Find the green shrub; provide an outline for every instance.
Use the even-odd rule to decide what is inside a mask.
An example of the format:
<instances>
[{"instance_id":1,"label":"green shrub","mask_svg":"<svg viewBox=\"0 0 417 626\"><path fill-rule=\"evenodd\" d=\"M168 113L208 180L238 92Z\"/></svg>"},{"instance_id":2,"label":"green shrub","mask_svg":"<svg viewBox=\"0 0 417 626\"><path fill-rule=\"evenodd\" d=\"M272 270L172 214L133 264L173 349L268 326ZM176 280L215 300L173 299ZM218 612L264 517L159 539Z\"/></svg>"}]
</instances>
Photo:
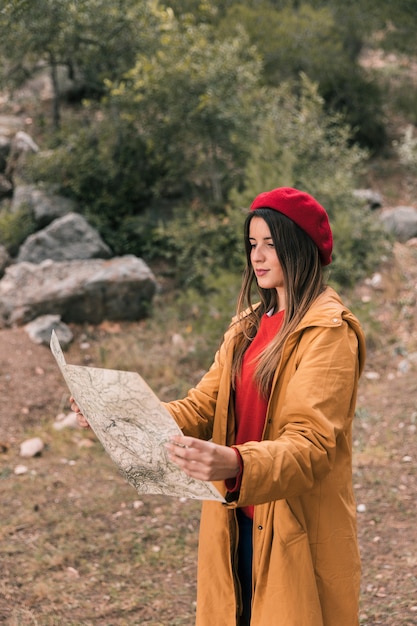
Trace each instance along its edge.
<instances>
[{"instance_id":1,"label":"green shrub","mask_svg":"<svg viewBox=\"0 0 417 626\"><path fill-rule=\"evenodd\" d=\"M332 227L334 238L334 246L333 261L329 268L329 280L337 288L341 289L354 287L357 282L373 273L380 264L382 259L391 254L392 246L389 238L381 223L372 212L365 208L354 199L350 197L350 203L346 202L347 198L344 203L335 210L332 222Z\"/></svg>"},{"instance_id":2,"label":"green shrub","mask_svg":"<svg viewBox=\"0 0 417 626\"><path fill-rule=\"evenodd\" d=\"M177 209L172 219L165 223L161 221L152 231L142 250L143 256L150 261L162 261L168 274L173 278L177 284L187 288L195 288L201 293L206 293L217 289L216 280L225 272L242 272L244 266L243 239L243 214L239 211L227 209L220 212L205 210L201 207L194 207Z\"/></svg>"},{"instance_id":3,"label":"green shrub","mask_svg":"<svg viewBox=\"0 0 417 626\"><path fill-rule=\"evenodd\" d=\"M335 239L335 249L332 276L342 285L351 285L378 265L387 237L372 216L355 202L352 193L368 155L352 142L352 130L340 115L328 113L316 85L302 74L299 95L294 94L291 85L283 85L279 88L259 88L252 101L253 122L246 146L248 157L240 178L244 183L232 190L225 202L209 203L205 194L175 198L156 194L161 166L151 142L145 144L139 135L134 124L116 117L81 128L78 135L70 134L65 143L46 156L38 155L32 159L32 180L58 184L61 192L77 199L86 217L97 229L116 254L132 253L164 269L169 278L178 286L195 289L204 294L216 292L218 277L227 271L240 275L244 264L242 238L243 211L259 192L279 186L292 186L305 190L317 198L329 212Z\"/></svg>"},{"instance_id":4,"label":"green shrub","mask_svg":"<svg viewBox=\"0 0 417 626\"><path fill-rule=\"evenodd\" d=\"M133 126L122 120L113 121L107 117L103 122L91 124L75 133L62 134L60 145L51 151L34 156L31 160L27 176L35 183L46 181L57 186L62 194L77 200L81 210L92 224L97 227L104 239L116 253L125 253L125 244L122 227L124 219L128 216L141 213L149 203L152 193L152 185L154 178L154 169L151 153L141 140Z\"/></svg>"},{"instance_id":5,"label":"green shrub","mask_svg":"<svg viewBox=\"0 0 417 626\"><path fill-rule=\"evenodd\" d=\"M412 124L417 125L417 87L408 77L388 87L390 91L389 105L396 114L401 114Z\"/></svg>"},{"instance_id":6,"label":"green shrub","mask_svg":"<svg viewBox=\"0 0 417 626\"><path fill-rule=\"evenodd\" d=\"M404 131L401 139L394 143L395 148L401 163L412 173L417 173L417 137L414 136L414 130L412 125L408 125Z\"/></svg>"},{"instance_id":7,"label":"green shrub","mask_svg":"<svg viewBox=\"0 0 417 626\"><path fill-rule=\"evenodd\" d=\"M352 140L374 153L380 152L386 145L388 140L383 105L383 93L381 88L375 80L360 68L345 64L340 66L337 74L328 80L323 79L320 84L320 90L329 111L335 111L343 114L352 131Z\"/></svg>"},{"instance_id":8,"label":"green shrub","mask_svg":"<svg viewBox=\"0 0 417 626\"><path fill-rule=\"evenodd\" d=\"M253 44L260 52L263 62L262 80L270 87L280 86L285 81L291 81L296 91L299 86L300 73L307 75L311 81L317 83L319 92L323 97L328 111L342 113L352 128L352 140L376 153L386 145L387 137L383 108L384 93L380 87L361 67L358 60L365 34L363 8L344 3L339 6L334 3L307 3L303 2L278 4L264 1L253 3L251 7L244 3L232 3L219 27L219 36L229 36L239 25L243 26Z\"/></svg>"},{"instance_id":9,"label":"green shrub","mask_svg":"<svg viewBox=\"0 0 417 626\"><path fill-rule=\"evenodd\" d=\"M27 208L21 208L19 211L11 212L7 209L0 210L0 242L7 250L12 257L16 255L20 246L28 236L35 232L36 226L32 212Z\"/></svg>"}]
</instances>

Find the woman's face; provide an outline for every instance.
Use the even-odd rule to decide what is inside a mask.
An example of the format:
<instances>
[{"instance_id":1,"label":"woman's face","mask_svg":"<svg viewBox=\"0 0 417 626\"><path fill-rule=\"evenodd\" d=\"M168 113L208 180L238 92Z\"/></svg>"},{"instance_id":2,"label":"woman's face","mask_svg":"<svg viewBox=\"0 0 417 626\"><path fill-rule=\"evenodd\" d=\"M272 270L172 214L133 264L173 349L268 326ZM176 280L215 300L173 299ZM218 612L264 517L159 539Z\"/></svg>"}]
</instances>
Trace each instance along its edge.
<instances>
[{"instance_id":1,"label":"woman's face","mask_svg":"<svg viewBox=\"0 0 417 626\"><path fill-rule=\"evenodd\" d=\"M285 300L284 277L282 269L271 234L269 227L263 218L259 217L253 217L250 222L249 229L249 240L251 248L250 259L259 287L266 289L277 289L280 309L283 309Z\"/></svg>"}]
</instances>

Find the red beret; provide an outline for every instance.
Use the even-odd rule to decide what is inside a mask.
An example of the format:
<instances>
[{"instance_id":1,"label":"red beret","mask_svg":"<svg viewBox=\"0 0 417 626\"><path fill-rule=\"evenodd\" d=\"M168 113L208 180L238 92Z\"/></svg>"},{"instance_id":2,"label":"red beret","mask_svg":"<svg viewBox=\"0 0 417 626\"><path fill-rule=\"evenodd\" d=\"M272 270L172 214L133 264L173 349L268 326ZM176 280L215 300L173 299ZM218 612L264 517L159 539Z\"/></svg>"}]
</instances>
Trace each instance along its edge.
<instances>
[{"instance_id":1,"label":"red beret","mask_svg":"<svg viewBox=\"0 0 417 626\"><path fill-rule=\"evenodd\" d=\"M250 210L253 211L259 208L268 208L273 209L285 215L298 225L300 228L306 232L318 247L322 265L325 266L331 263L331 258L333 243L332 233L327 214L325 210L311 195L293 188L285 187L281 187L258 195L251 204Z\"/></svg>"}]
</instances>

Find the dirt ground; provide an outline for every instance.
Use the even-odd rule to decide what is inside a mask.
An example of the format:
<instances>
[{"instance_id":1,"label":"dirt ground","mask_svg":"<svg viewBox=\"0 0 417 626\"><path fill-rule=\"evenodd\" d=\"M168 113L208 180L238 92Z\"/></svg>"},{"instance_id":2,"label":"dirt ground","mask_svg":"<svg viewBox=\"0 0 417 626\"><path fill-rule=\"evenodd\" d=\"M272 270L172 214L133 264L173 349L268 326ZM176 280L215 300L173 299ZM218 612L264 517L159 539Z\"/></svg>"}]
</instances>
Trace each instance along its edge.
<instances>
[{"instance_id":1,"label":"dirt ground","mask_svg":"<svg viewBox=\"0 0 417 626\"><path fill-rule=\"evenodd\" d=\"M192 624L195 605L195 568L199 510L199 503L156 497L140 498L121 478L98 444L82 431L55 432L51 425L58 413L68 411L66 387L47 347L35 345L22 328L0 330L0 495L1 499L0 544L2 571L0 578L0 622L12 626L27 624L69 626L146 624L167 626ZM417 624L417 382L417 247L396 245L395 258L387 262L379 274L361 285L352 301L368 332L368 361L359 392L354 438L354 479L358 508L358 530L363 563L361 611L361 625L406 626ZM19 456L20 442L32 436L42 436L47 447L39 458L23 459ZM75 340L66 356L69 362L82 363L85 356L80 347L83 329L74 328ZM17 466L27 465L26 473L16 473Z\"/></svg>"}]
</instances>

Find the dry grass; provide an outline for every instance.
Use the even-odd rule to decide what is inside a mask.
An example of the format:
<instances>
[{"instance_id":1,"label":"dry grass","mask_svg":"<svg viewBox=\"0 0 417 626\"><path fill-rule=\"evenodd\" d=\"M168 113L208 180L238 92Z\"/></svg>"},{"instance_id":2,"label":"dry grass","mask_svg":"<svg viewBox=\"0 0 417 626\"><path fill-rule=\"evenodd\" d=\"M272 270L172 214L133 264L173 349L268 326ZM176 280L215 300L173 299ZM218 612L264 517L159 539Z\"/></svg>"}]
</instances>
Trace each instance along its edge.
<instances>
[{"instance_id":1,"label":"dry grass","mask_svg":"<svg viewBox=\"0 0 417 626\"><path fill-rule=\"evenodd\" d=\"M199 516L199 503L153 496L140 498L118 475L113 464L97 442L88 439L88 447L82 433L67 432L50 434L51 443L42 457L29 459L27 463L29 471L17 479L10 475L2 484L2 507L1 544L3 568L0 590L0 621L9 624L75 625L106 624L190 624L193 620L196 567L195 557Z\"/></svg>"}]
</instances>

